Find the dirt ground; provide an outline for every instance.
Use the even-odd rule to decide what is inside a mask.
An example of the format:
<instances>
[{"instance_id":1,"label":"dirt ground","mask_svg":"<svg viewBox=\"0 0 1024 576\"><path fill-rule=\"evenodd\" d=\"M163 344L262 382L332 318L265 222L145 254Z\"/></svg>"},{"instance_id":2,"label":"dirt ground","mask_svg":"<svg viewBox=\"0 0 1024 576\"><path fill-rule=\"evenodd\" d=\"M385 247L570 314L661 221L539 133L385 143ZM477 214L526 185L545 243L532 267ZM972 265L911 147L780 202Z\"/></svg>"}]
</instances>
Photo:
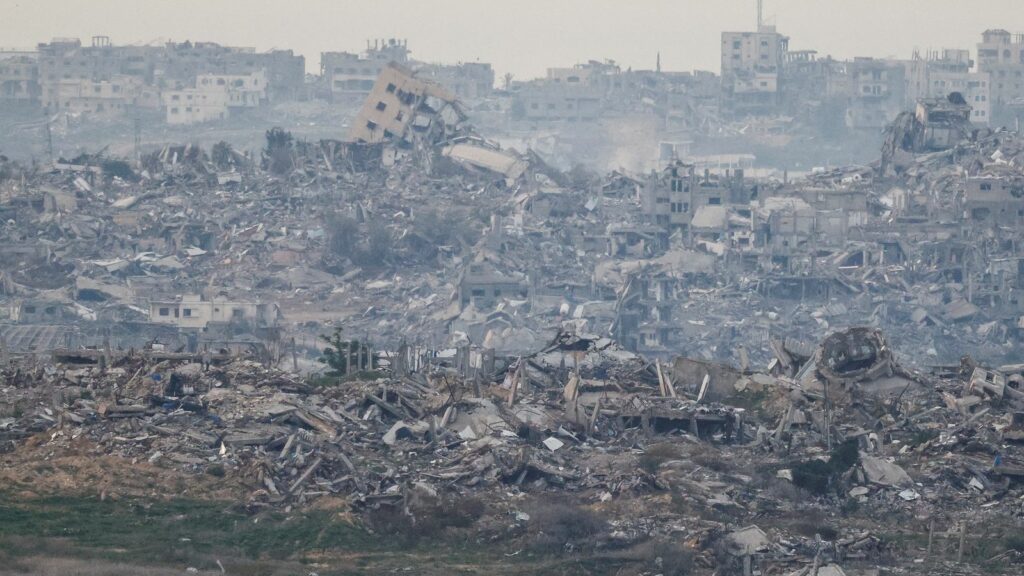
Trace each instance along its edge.
<instances>
[{"instance_id":1,"label":"dirt ground","mask_svg":"<svg viewBox=\"0 0 1024 576\"><path fill-rule=\"evenodd\" d=\"M48 434L44 433L29 440L15 451L0 455L0 485L27 496L59 493L72 494L91 494L114 498L125 496L153 498L185 497L213 500L244 499L249 492L236 478L193 474L151 464L146 461L136 461L102 453L90 440L79 438L58 446L47 444Z\"/></svg>"}]
</instances>

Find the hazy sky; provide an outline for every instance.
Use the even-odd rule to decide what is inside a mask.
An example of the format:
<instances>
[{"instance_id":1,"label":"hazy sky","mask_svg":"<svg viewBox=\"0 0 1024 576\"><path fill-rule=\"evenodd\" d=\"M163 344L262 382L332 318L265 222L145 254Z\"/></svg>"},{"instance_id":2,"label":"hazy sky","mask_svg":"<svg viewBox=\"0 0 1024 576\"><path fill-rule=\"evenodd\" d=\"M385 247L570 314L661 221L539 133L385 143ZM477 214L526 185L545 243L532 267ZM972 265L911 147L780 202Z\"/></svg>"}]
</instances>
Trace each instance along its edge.
<instances>
[{"instance_id":1,"label":"hazy sky","mask_svg":"<svg viewBox=\"0 0 1024 576\"><path fill-rule=\"evenodd\" d=\"M490 61L499 75L509 72L522 79L543 75L546 67L570 65L590 59L614 59L624 67L653 68L659 50L664 70L719 69L720 31L754 29L756 0L325 0L0 0L0 47L29 47L53 37L81 37L86 44L92 35L109 35L115 44L146 43L156 40L199 40L265 48L291 48L307 57L307 70L317 72L320 51L363 49L367 38L388 37L406 38L415 58L429 62ZM982 31L992 27L1024 32L1024 0L765 0L765 18L790 38L791 49L817 49L820 55L848 57L856 55L908 58L912 50L954 47L974 49Z\"/></svg>"}]
</instances>

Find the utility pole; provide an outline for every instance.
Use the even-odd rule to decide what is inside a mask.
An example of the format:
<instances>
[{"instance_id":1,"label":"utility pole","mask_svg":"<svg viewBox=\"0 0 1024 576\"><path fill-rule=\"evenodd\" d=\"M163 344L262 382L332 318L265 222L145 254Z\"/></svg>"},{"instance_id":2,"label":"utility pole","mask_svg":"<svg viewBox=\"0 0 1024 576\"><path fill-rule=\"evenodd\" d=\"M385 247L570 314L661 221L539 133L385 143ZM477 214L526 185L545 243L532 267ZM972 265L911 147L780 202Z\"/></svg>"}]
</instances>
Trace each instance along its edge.
<instances>
[{"instance_id":1,"label":"utility pole","mask_svg":"<svg viewBox=\"0 0 1024 576\"><path fill-rule=\"evenodd\" d=\"M49 162L50 160L51 166L54 162L53 145L51 127L51 118L49 114L49 109L48 107L44 109L45 125Z\"/></svg>"},{"instance_id":2,"label":"utility pole","mask_svg":"<svg viewBox=\"0 0 1024 576\"><path fill-rule=\"evenodd\" d=\"M137 108L133 119L134 141L134 153L136 162L140 162L141 158L140 148L141 140L141 127Z\"/></svg>"},{"instance_id":3,"label":"utility pole","mask_svg":"<svg viewBox=\"0 0 1024 576\"><path fill-rule=\"evenodd\" d=\"M760 31L763 23L763 0L757 0L757 31Z\"/></svg>"}]
</instances>

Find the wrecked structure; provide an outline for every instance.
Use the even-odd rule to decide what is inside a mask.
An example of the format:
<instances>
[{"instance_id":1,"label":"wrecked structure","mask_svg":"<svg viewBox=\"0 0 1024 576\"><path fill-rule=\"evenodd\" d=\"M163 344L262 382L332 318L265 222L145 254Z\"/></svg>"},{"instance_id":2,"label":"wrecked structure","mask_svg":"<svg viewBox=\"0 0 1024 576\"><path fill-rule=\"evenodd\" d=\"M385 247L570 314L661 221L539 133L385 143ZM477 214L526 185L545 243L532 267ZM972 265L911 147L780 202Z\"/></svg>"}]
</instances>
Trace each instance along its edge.
<instances>
[{"instance_id":1,"label":"wrecked structure","mask_svg":"<svg viewBox=\"0 0 1024 576\"><path fill-rule=\"evenodd\" d=\"M1024 142L1016 132L968 128L964 105L949 99L912 116L925 148L901 148L901 169L853 165L780 180L672 160L652 173L566 174L533 149L520 152L481 136L455 95L397 65L385 65L346 140L301 141L282 129L268 131L260 158L228 146L170 145L132 161L93 153L31 168L5 161L0 209L3 387L0 439L9 480L28 490L39 458L64 466L79 441L133 473L221 481L232 496L259 510L300 510L336 499L368 526L379 513L416 518L423 500L481 498L513 555L533 525L524 503L548 496L609 514L588 537L558 536L557 549L626 550L661 538L693 554L699 570L724 573L856 573L879 565L928 570L954 563L949 555L925 553L905 541L960 529L970 562L1001 568L1019 558L1008 535L1020 528L1021 467L1020 260L1015 239ZM1000 548L983 558L987 526L1000 538ZM939 524L926 532L920 517ZM798 524L813 513L818 525Z\"/></svg>"},{"instance_id":2,"label":"wrecked structure","mask_svg":"<svg viewBox=\"0 0 1024 576\"><path fill-rule=\"evenodd\" d=\"M349 134L350 139L357 142L376 143L392 138L408 142L412 140L414 133L423 134L425 138L443 138L449 135L433 133L446 127L455 128L464 119L464 115L459 108L454 96L438 84L414 78L412 72L395 63L389 63L381 71L362 109L353 121ZM444 122L432 122L437 116Z\"/></svg>"}]
</instances>

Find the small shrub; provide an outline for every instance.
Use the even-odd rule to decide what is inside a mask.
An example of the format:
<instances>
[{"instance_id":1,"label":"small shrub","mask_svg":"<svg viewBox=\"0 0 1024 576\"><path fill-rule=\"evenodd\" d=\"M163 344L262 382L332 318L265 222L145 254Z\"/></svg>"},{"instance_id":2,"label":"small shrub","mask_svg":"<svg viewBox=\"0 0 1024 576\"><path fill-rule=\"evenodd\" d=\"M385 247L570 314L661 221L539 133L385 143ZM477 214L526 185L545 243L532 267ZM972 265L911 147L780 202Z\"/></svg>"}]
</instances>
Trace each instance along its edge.
<instances>
[{"instance_id":1,"label":"small shrub","mask_svg":"<svg viewBox=\"0 0 1024 576\"><path fill-rule=\"evenodd\" d=\"M597 513L590 509L557 502L541 502L529 509L530 519L528 526L528 532L533 539L531 546L535 551L551 553L562 550L568 545L574 546L604 531L607 527L607 522Z\"/></svg>"},{"instance_id":2,"label":"small shrub","mask_svg":"<svg viewBox=\"0 0 1024 576\"><path fill-rule=\"evenodd\" d=\"M793 483L815 494L822 495L826 494L837 478L859 462L859 454L856 440L848 440L833 449L827 462L820 460L813 460L797 463L792 466L793 478Z\"/></svg>"},{"instance_id":3,"label":"small shrub","mask_svg":"<svg viewBox=\"0 0 1024 576\"><path fill-rule=\"evenodd\" d=\"M382 505L367 512L367 522L372 529L379 534L399 538L405 540L414 540L417 535L413 523L412 517L405 514L401 506Z\"/></svg>"},{"instance_id":4,"label":"small shrub","mask_svg":"<svg viewBox=\"0 0 1024 576\"><path fill-rule=\"evenodd\" d=\"M109 177L117 177L130 182L135 182L138 178L134 171L128 163L122 160L108 160L102 162L101 167L105 175Z\"/></svg>"},{"instance_id":5,"label":"small shrub","mask_svg":"<svg viewBox=\"0 0 1024 576\"><path fill-rule=\"evenodd\" d=\"M644 471L650 474L656 474L662 464L668 461L678 459L682 457L682 453L679 447L673 444L665 443L649 446L639 458L638 463L639 467Z\"/></svg>"},{"instance_id":6,"label":"small shrub","mask_svg":"<svg viewBox=\"0 0 1024 576\"><path fill-rule=\"evenodd\" d=\"M809 495L807 490L786 480L772 476L763 478L759 484L759 486L769 498L776 500L796 503L805 501Z\"/></svg>"},{"instance_id":7,"label":"small shrub","mask_svg":"<svg viewBox=\"0 0 1024 576\"><path fill-rule=\"evenodd\" d=\"M793 482L794 484L815 494L822 495L826 494L828 490L830 480L832 476L832 468L827 462L819 460L811 460L798 463L792 467Z\"/></svg>"},{"instance_id":8,"label":"small shrub","mask_svg":"<svg viewBox=\"0 0 1024 576\"><path fill-rule=\"evenodd\" d=\"M486 507L482 499L474 497L448 498L410 510L411 514L406 514L400 506L383 506L369 511L367 515L368 524L378 533L398 539L406 544L416 544L422 537L435 538L445 529L462 529L469 528L485 514Z\"/></svg>"},{"instance_id":9,"label":"small shrub","mask_svg":"<svg viewBox=\"0 0 1024 576\"><path fill-rule=\"evenodd\" d=\"M829 464L837 475L844 473L859 462L859 454L857 441L853 439L846 441L834 448L830 456Z\"/></svg>"},{"instance_id":10,"label":"small shrub","mask_svg":"<svg viewBox=\"0 0 1024 576\"><path fill-rule=\"evenodd\" d=\"M925 429L916 432L914 436L910 439L909 444L912 446L917 446L925 443L939 436L939 431L932 429Z\"/></svg>"},{"instance_id":11,"label":"small shrub","mask_svg":"<svg viewBox=\"0 0 1024 576\"><path fill-rule=\"evenodd\" d=\"M717 452L708 451L693 454L691 458L693 462L705 468L719 472L725 472L731 469L730 462L722 458Z\"/></svg>"},{"instance_id":12,"label":"small shrub","mask_svg":"<svg viewBox=\"0 0 1024 576\"><path fill-rule=\"evenodd\" d=\"M693 554L679 543L662 540L658 540L651 543L649 555L656 572L665 576L685 576L692 573L694 569L694 559Z\"/></svg>"},{"instance_id":13,"label":"small shrub","mask_svg":"<svg viewBox=\"0 0 1024 576\"><path fill-rule=\"evenodd\" d=\"M483 500L477 497L446 498L436 504L414 511L418 526L422 531L430 532L434 529L455 528L467 528L473 525L484 513L486 508Z\"/></svg>"},{"instance_id":14,"label":"small shrub","mask_svg":"<svg viewBox=\"0 0 1024 576\"><path fill-rule=\"evenodd\" d=\"M791 528L796 533L808 538L812 538L816 535L820 535L823 540L830 541L835 540L838 536L837 530L826 523L826 518L819 513L813 512L805 512L801 514L802 519L794 523Z\"/></svg>"}]
</instances>

